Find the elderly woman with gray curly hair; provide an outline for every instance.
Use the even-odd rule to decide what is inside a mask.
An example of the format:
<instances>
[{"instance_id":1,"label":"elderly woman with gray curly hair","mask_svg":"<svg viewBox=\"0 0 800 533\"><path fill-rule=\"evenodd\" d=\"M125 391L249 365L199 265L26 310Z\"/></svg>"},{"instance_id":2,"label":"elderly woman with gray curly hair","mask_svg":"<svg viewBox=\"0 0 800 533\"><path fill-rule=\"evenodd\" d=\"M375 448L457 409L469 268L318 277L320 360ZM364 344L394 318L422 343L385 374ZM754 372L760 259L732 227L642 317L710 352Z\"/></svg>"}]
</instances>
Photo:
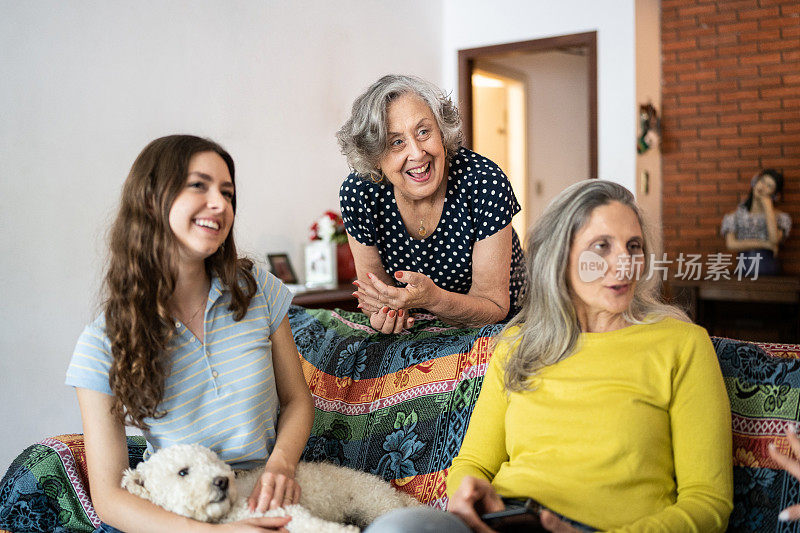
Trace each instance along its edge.
<instances>
[{"instance_id":1,"label":"elderly woman with gray curly hair","mask_svg":"<svg viewBox=\"0 0 800 533\"><path fill-rule=\"evenodd\" d=\"M458 110L435 85L416 77L389 74L379 79L354 101L351 116L337 133L339 145L353 170L340 188L340 205L357 272L356 293L361 310L370 317L372 327L386 333L397 333L413 325L412 309L424 309L450 324L477 326L498 322L514 313L526 279L519 239L511 226L511 219L520 209L507 177L495 163L461 146L463 138Z\"/></svg>"}]
</instances>

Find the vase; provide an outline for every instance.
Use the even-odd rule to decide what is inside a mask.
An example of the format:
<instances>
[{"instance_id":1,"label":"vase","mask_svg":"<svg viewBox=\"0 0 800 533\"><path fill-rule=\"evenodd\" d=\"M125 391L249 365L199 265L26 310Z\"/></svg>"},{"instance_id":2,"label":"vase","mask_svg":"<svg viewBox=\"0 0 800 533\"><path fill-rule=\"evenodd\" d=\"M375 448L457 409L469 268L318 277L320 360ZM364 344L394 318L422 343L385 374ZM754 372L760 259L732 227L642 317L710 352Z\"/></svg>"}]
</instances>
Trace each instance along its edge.
<instances>
[{"instance_id":1,"label":"vase","mask_svg":"<svg viewBox=\"0 0 800 533\"><path fill-rule=\"evenodd\" d=\"M352 282L356 277L356 273L355 262L349 244L345 242L337 244L337 262L338 282L342 284Z\"/></svg>"},{"instance_id":2,"label":"vase","mask_svg":"<svg viewBox=\"0 0 800 533\"><path fill-rule=\"evenodd\" d=\"M336 288L338 281L337 273L338 267L338 256L336 244L330 241L314 240L305 245L305 270L306 276L305 283L306 287L318 289L332 289Z\"/></svg>"}]
</instances>

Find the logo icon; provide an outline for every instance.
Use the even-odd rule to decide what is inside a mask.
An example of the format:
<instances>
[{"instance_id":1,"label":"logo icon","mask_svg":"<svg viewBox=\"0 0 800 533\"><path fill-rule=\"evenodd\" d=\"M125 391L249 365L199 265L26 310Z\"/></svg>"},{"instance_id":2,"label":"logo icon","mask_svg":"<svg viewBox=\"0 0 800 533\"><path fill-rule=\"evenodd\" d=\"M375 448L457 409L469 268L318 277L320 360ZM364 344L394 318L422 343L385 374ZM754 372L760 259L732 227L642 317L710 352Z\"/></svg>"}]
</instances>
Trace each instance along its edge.
<instances>
[{"instance_id":1,"label":"logo icon","mask_svg":"<svg viewBox=\"0 0 800 533\"><path fill-rule=\"evenodd\" d=\"M601 256L590 250L585 250L580 255L578 259L578 273L580 280L586 283L592 282L603 277L610 266Z\"/></svg>"}]
</instances>

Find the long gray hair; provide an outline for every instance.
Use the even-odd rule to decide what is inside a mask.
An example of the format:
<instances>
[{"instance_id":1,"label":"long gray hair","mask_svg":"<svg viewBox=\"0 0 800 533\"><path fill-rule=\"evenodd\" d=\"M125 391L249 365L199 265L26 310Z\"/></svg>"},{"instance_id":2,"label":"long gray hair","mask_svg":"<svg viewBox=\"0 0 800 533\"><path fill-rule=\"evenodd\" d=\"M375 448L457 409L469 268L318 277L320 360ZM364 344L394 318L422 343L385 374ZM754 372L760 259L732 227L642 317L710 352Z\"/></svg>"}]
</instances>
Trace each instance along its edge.
<instances>
[{"instance_id":1,"label":"long gray hair","mask_svg":"<svg viewBox=\"0 0 800 533\"><path fill-rule=\"evenodd\" d=\"M628 207L635 213L643 232L644 276L635 286L633 298L623 317L631 324L653 323L667 317L690 321L685 313L678 308L664 303L660 299L660 280L657 275L649 276L651 244L643 217L630 191L613 182L591 179L571 185L554 198L528 236L526 267L528 278L528 287L521 303L521 310L507 325L497 338L497 343L519 343L508 358L504 380L506 389L510 391L530 390L533 386L531 378L542 368L559 362L577 351L581 331L576 311L569 293L567 281L570 249L575 235L588 221L595 208L617 201ZM508 331L516 326L520 329Z\"/></svg>"},{"instance_id":2,"label":"long gray hair","mask_svg":"<svg viewBox=\"0 0 800 533\"><path fill-rule=\"evenodd\" d=\"M385 75L374 83L354 101L350 117L336 134L341 153L346 156L349 166L359 175L365 178L370 177L378 182L382 176L377 164L387 147L387 108L392 101L404 94L415 94L423 100L431 110L443 137L442 141L450 159L463 142L462 124L458 110L449 97L433 84L419 77L403 75Z\"/></svg>"}]
</instances>

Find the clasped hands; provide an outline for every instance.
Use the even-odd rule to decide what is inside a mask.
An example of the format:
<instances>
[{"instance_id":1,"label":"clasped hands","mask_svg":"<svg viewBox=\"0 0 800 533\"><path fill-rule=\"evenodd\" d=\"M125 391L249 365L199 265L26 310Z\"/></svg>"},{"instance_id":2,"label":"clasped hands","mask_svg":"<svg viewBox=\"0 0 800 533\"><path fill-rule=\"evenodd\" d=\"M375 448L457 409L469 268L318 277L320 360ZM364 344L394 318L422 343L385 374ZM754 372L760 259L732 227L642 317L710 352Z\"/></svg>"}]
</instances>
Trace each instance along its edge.
<instances>
[{"instance_id":1,"label":"clasped hands","mask_svg":"<svg viewBox=\"0 0 800 533\"><path fill-rule=\"evenodd\" d=\"M408 313L409 309L429 306L438 288L430 278L421 273L406 271L398 271L393 275L397 280L406 283L406 287L398 287L386 284L372 273L367 273L367 279L359 279L352 283L358 288L352 295L358 299L358 308L369 315L371 327L383 333L398 333L413 326L414 318Z\"/></svg>"}]
</instances>

